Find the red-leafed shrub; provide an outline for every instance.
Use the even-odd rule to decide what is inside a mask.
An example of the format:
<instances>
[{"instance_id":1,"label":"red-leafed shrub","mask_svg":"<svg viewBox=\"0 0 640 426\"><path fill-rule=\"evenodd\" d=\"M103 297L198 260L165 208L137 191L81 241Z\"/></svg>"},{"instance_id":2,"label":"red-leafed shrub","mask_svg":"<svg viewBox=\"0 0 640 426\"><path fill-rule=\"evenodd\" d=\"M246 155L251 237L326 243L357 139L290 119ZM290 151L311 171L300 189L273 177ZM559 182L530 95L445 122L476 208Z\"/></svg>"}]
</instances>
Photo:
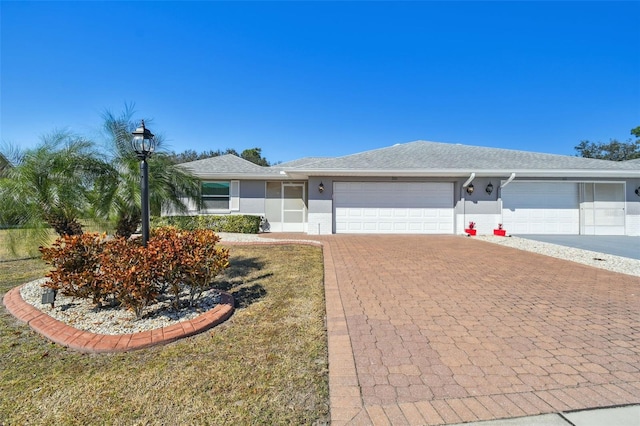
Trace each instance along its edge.
<instances>
[{"instance_id":1,"label":"red-leafed shrub","mask_svg":"<svg viewBox=\"0 0 640 426\"><path fill-rule=\"evenodd\" d=\"M139 319L142 315L144 308L155 300L158 294L158 276L162 274L162 264L157 261L157 250L145 248L136 243L129 242L123 238L117 238L107 243L101 255L101 272L104 278L111 281L116 290L116 298L125 308L133 310Z\"/></svg>"},{"instance_id":2,"label":"red-leafed shrub","mask_svg":"<svg viewBox=\"0 0 640 426\"><path fill-rule=\"evenodd\" d=\"M81 235L64 236L57 239L50 248L40 248L43 259L55 268L45 275L50 279L44 285L52 289L60 291L64 295L81 298L91 298L94 304L100 304L103 298L112 293L113 289L104 284L100 268L101 262L101 254L105 246L105 235L91 234L86 233Z\"/></svg>"},{"instance_id":3,"label":"red-leafed shrub","mask_svg":"<svg viewBox=\"0 0 640 426\"><path fill-rule=\"evenodd\" d=\"M220 238L211 230L179 231L173 228L156 229L145 248L137 242L118 237L107 241L105 235L91 234L63 237L57 240L51 248L41 248L43 259L56 268L46 275L50 280L44 285L68 295L81 298L90 298L98 306L109 300L135 312L137 318L141 317L145 307L155 302L160 294L169 294L176 309L180 308L182 295L188 296L189 305L194 305L203 292L210 288L216 275L229 265L229 250L215 246Z\"/></svg>"},{"instance_id":4,"label":"red-leafed shrub","mask_svg":"<svg viewBox=\"0 0 640 426\"><path fill-rule=\"evenodd\" d=\"M183 245L189 249L182 251L179 268L180 268L183 282L188 286L189 294L189 304L193 305L195 300L197 300L205 290L209 289L214 278L224 269L229 266L229 250L215 246L220 239L213 231L205 229L197 229L182 235Z\"/></svg>"}]
</instances>

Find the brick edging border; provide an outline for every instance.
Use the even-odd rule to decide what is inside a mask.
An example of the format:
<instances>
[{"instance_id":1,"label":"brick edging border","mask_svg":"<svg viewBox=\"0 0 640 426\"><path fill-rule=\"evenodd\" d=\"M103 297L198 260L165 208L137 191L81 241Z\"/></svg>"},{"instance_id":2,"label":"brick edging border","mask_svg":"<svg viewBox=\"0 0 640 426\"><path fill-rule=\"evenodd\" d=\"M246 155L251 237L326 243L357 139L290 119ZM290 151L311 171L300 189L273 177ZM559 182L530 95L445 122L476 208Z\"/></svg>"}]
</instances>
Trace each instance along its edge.
<instances>
[{"instance_id":1,"label":"brick edging border","mask_svg":"<svg viewBox=\"0 0 640 426\"><path fill-rule=\"evenodd\" d=\"M230 317L234 310L234 299L229 293L221 292L220 303L212 309L191 320L180 322L169 326L142 332L117 335L98 334L74 328L52 317L24 301L19 293L22 286L17 286L6 293L3 299L3 303L9 312L20 321L26 323L35 331L50 340L61 345L79 352L88 353L111 353L124 352L141 349L173 342L179 339L200 333L221 323Z\"/></svg>"}]
</instances>

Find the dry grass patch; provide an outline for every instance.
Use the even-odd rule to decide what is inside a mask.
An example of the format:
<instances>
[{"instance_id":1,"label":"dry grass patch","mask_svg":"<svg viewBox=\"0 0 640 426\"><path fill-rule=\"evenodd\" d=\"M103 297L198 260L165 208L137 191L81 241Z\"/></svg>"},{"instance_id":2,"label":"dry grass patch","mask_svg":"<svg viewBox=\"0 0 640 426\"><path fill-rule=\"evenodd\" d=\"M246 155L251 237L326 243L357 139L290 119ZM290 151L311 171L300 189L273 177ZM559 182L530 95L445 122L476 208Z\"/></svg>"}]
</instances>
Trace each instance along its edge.
<instances>
[{"instance_id":1,"label":"dry grass patch","mask_svg":"<svg viewBox=\"0 0 640 426\"><path fill-rule=\"evenodd\" d=\"M305 246L231 246L231 265L219 286L236 296L238 308L230 320L208 332L165 346L123 354L103 355L81 355L50 343L16 321L3 308L0 320L0 424L208 424L305 424L322 423L328 420L328 372L324 309L322 256L320 248ZM38 260L0 263L0 292L4 293L16 284L42 276L46 266Z\"/></svg>"},{"instance_id":2,"label":"dry grass patch","mask_svg":"<svg viewBox=\"0 0 640 426\"><path fill-rule=\"evenodd\" d=\"M0 262L4 261L28 258L40 257L38 248L39 242L29 235L27 231L19 229L0 229ZM43 244L50 243L54 241L57 235L52 231L48 231L43 235L46 240ZM14 250L10 249L12 245Z\"/></svg>"}]
</instances>

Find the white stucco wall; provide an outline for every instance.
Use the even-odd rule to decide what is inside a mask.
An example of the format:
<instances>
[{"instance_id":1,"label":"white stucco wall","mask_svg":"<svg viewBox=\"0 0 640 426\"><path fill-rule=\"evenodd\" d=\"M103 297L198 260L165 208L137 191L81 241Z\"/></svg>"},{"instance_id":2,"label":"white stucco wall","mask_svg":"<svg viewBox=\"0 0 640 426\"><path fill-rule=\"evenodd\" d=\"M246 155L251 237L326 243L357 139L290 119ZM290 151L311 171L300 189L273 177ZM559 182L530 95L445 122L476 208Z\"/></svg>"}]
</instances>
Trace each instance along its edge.
<instances>
[{"instance_id":1,"label":"white stucco wall","mask_svg":"<svg viewBox=\"0 0 640 426\"><path fill-rule=\"evenodd\" d=\"M307 233L310 235L323 235L332 234L333 229L332 214L330 213L313 213L309 212L308 217L308 224Z\"/></svg>"}]
</instances>

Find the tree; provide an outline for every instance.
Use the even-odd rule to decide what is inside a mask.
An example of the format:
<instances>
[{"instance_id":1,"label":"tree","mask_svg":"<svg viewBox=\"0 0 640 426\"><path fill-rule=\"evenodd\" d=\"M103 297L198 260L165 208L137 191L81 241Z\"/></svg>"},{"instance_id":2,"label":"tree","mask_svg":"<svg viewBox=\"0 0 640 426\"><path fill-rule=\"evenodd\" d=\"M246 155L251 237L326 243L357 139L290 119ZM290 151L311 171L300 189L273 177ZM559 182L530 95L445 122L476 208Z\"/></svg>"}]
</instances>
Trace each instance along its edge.
<instances>
[{"instance_id":1,"label":"tree","mask_svg":"<svg viewBox=\"0 0 640 426\"><path fill-rule=\"evenodd\" d=\"M244 159L260 166L268 167L270 165L268 161L262 157L261 152L261 148L257 148L246 149L241 153L240 157Z\"/></svg>"},{"instance_id":2,"label":"tree","mask_svg":"<svg viewBox=\"0 0 640 426\"><path fill-rule=\"evenodd\" d=\"M171 152L167 154L168 158L175 164L183 163L229 154L240 156L235 149L228 148L224 151L219 150L213 151L214 150L204 151L200 153L193 150L187 150L183 152L179 153Z\"/></svg>"},{"instance_id":3,"label":"tree","mask_svg":"<svg viewBox=\"0 0 640 426\"><path fill-rule=\"evenodd\" d=\"M591 142L587 140L582 140L574 149L579 153L576 155L583 157L609 160L616 161L623 161L638 158L640 158L640 125L629 132L637 138L634 142L631 138L626 142L622 142L612 139L607 143L597 142Z\"/></svg>"},{"instance_id":4,"label":"tree","mask_svg":"<svg viewBox=\"0 0 640 426\"><path fill-rule=\"evenodd\" d=\"M270 165L269 161L261 155L261 148L244 149L240 155L234 148L228 148L224 151L218 149L217 151L211 150L199 153L193 150L189 150L179 153L172 152L167 155L173 163L176 164L188 162L224 155L234 155L261 166L269 167Z\"/></svg>"},{"instance_id":5,"label":"tree","mask_svg":"<svg viewBox=\"0 0 640 426\"><path fill-rule=\"evenodd\" d=\"M83 232L80 219L86 218L92 191L99 191L103 181L97 179L109 175L109 169L105 162L101 160L92 142L66 132L58 132L44 137L39 145L35 148L22 151L15 149L11 154L13 167L6 168L0 180L0 223L17 225L41 234L47 225L54 229L59 235L77 235Z\"/></svg>"},{"instance_id":6,"label":"tree","mask_svg":"<svg viewBox=\"0 0 640 426\"><path fill-rule=\"evenodd\" d=\"M131 146L132 132L137 126L132 120L134 111L132 106L128 105L119 117L108 111L103 114L105 136L110 155L109 161L116 178L110 185L101 187L108 189L94 193L94 204L96 208L96 214L115 222L116 235L126 237L134 233L141 221L140 164ZM149 176L150 209L152 215L159 215L163 205L167 205L179 211L186 211L184 196L200 206L200 184L197 178L176 166L171 157L162 147L163 138L156 135L156 150L148 160Z\"/></svg>"}]
</instances>

